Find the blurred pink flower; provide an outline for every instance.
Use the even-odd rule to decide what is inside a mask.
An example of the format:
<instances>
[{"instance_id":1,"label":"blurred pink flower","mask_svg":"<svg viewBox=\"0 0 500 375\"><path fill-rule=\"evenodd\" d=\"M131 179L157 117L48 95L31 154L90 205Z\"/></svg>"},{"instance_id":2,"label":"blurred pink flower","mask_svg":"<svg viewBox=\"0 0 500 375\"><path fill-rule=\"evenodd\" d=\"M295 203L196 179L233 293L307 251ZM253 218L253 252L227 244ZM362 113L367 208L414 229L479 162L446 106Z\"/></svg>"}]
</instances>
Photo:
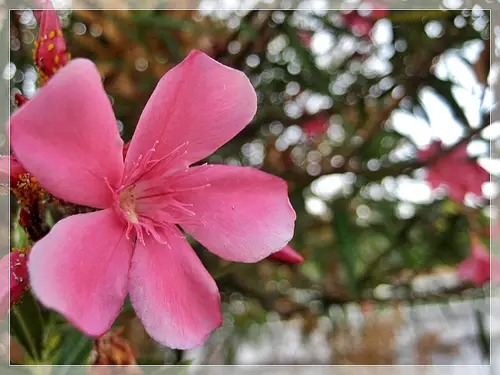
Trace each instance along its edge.
<instances>
[{"instance_id":1,"label":"blurred pink flower","mask_svg":"<svg viewBox=\"0 0 500 375\"><path fill-rule=\"evenodd\" d=\"M328 120L323 116L318 116L302 124L302 129L305 135L309 138L313 138L317 136L323 135L328 129Z\"/></svg>"},{"instance_id":2,"label":"blurred pink flower","mask_svg":"<svg viewBox=\"0 0 500 375\"><path fill-rule=\"evenodd\" d=\"M17 93L16 93L14 97L15 103L17 107L19 107L26 103L29 100L24 95Z\"/></svg>"},{"instance_id":3,"label":"blurred pink flower","mask_svg":"<svg viewBox=\"0 0 500 375\"><path fill-rule=\"evenodd\" d=\"M5 183L10 180L11 187L16 186L20 179L26 172L25 168L18 162L17 158L13 155L0 155L0 182ZM8 167L10 163L10 168Z\"/></svg>"},{"instance_id":4,"label":"blurred pink flower","mask_svg":"<svg viewBox=\"0 0 500 375\"><path fill-rule=\"evenodd\" d=\"M358 36L364 37L368 36L374 25L373 19L366 18L362 16L356 11L349 11L351 12L342 13L342 19L344 24L347 28L349 30Z\"/></svg>"},{"instance_id":5,"label":"blurred pink flower","mask_svg":"<svg viewBox=\"0 0 500 375\"><path fill-rule=\"evenodd\" d=\"M292 248L291 247L287 245L282 249L274 254L270 255L268 259L275 261L286 263L297 264L301 264L304 260L302 256Z\"/></svg>"},{"instance_id":6,"label":"blurred pink flower","mask_svg":"<svg viewBox=\"0 0 500 375\"><path fill-rule=\"evenodd\" d=\"M41 82L44 83L52 76L63 66L67 64L70 59L70 55L67 50L65 41L60 24L58 16L50 1L41 1L40 2L44 9L41 14L39 34L38 38L34 43L35 47L33 51L33 58L39 71Z\"/></svg>"},{"instance_id":7,"label":"blurred pink flower","mask_svg":"<svg viewBox=\"0 0 500 375\"><path fill-rule=\"evenodd\" d=\"M90 336L99 336L108 331L121 309L127 293L137 314L152 337L166 346L183 349L199 346L222 321L218 288L177 226L181 228L218 256L231 261L256 262L283 248L293 236L295 214L288 199L286 181L252 168L223 165L191 165L211 154L241 131L252 119L256 111L256 93L243 73L225 66L198 51L192 51L184 61L172 69L161 79L143 111L124 160L123 147L110 102L103 88L101 78L94 64L88 60L76 59L63 68L27 103L11 117L12 146L18 158L48 192L65 201L101 209L95 212L71 216L56 223L47 236L35 244L30 255L29 270L33 291L43 304L61 313L78 328Z\"/></svg>"},{"instance_id":8,"label":"blurred pink flower","mask_svg":"<svg viewBox=\"0 0 500 375\"><path fill-rule=\"evenodd\" d=\"M464 143L445 155L439 156L437 160L428 166L428 171L427 180L433 189L435 189L442 185L446 185L450 198L460 203L464 200L466 193L470 192L477 196L482 196L482 184L489 181L490 177L488 172L478 165L476 161L470 158L467 154L467 144ZM442 142L436 141L428 148L418 152L418 159L424 162L442 150Z\"/></svg>"},{"instance_id":9,"label":"blurred pink flower","mask_svg":"<svg viewBox=\"0 0 500 375\"><path fill-rule=\"evenodd\" d=\"M310 48L312 40L313 33L311 31L301 30L298 32L299 38L300 40L305 47Z\"/></svg>"},{"instance_id":10,"label":"blurred pink flower","mask_svg":"<svg viewBox=\"0 0 500 375\"><path fill-rule=\"evenodd\" d=\"M27 288L28 282L27 257L25 253L21 251L14 251L6 255L0 259L0 272L5 279L0 285L0 320L4 317L12 306L19 301ZM9 283L8 277L10 277L10 286ZM10 295L10 305L9 302L9 293Z\"/></svg>"},{"instance_id":11,"label":"blurred pink flower","mask_svg":"<svg viewBox=\"0 0 500 375\"><path fill-rule=\"evenodd\" d=\"M493 258L490 254L477 239L473 238L471 252L469 256L463 262L459 264L457 271L460 279L470 281L477 286L482 286L491 279L496 281L500 279L500 260ZM490 271L490 266L491 268L491 274Z\"/></svg>"},{"instance_id":12,"label":"blurred pink flower","mask_svg":"<svg viewBox=\"0 0 500 375\"><path fill-rule=\"evenodd\" d=\"M342 20L347 29L356 35L362 37L369 37L369 35L374 26L375 22L379 19L384 18L389 12L389 10L381 9L372 9L366 16L361 14L357 11L353 10L341 13ZM375 8L374 3L371 7Z\"/></svg>"}]
</instances>

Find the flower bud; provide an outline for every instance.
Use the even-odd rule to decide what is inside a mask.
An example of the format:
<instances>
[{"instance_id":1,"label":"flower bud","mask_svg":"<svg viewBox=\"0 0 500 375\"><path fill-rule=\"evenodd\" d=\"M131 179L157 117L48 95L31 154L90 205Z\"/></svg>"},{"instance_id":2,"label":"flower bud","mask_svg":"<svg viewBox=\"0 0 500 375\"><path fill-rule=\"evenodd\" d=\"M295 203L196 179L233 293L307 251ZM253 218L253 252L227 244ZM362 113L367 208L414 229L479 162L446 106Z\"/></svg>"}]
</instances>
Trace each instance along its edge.
<instances>
[{"instance_id":1,"label":"flower bud","mask_svg":"<svg viewBox=\"0 0 500 375\"><path fill-rule=\"evenodd\" d=\"M279 262L295 264L301 264L304 260L302 256L297 252L289 246L287 245L281 250L275 253L268 257L268 259Z\"/></svg>"},{"instance_id":2,"label":"flower bud","mask_svg":"<svg viewBox=\"0 0 500 375\"><path fill-rule=\"evenodd\" d=\"M45 84L49 78L55 74L61 67L67 64L70 59L70 55L67 50L66 45L58 17L56 12L52 7L49 0L47 6L42 12L40 23L40 27L38 40L34 42L35 47L33 51L33 58L38 69L40 78L40 84Z\"/></svg>"}]
</instances>

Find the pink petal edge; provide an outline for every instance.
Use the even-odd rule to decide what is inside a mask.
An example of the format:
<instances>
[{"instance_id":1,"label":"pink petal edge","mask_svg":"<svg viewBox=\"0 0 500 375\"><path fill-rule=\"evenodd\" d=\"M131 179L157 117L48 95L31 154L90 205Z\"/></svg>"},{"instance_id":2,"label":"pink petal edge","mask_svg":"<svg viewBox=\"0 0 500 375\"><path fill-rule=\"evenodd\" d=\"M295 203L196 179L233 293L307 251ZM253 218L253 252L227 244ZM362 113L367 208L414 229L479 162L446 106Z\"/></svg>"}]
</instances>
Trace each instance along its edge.
<instances>
[{"instance_id":1,"label":"pink petal edge","mask_svg":"<svg viewBox=\"0 0 500 375\"><path fill-rule=\"evenodd\" d=\"M71 216L58 222L47 235L33 246L29 259L28 267L33 292L43 305L59 312L76 327L89 336L99 336L109 330L121 309L127 293L127 277L134 244L125 238L125 226L111 209Z\"/></svg>"},{"instance_id":2,"label":"pink petal edge","mask_svg":"<svg viewBox=\"0 0 500 375\"><path fill-rule=\"evenodd\" d=\"M113 187L118 187L123 173L122 149L123 143L119 135L110 101L103 88L100 75L91 60L75 59L63 68L27 103L20 108L11 118L11 145L17 157L26 170L35 176L44 188L57 197L73 203L99 208L109 207L112 202L112 196L106 181Z\"/></svg>"},{"instance_id":3,"label":"pink petal edge","mask_svg":"<svg viewBox=\"0 0 500 375\"><path fill-rule=\"evenodd\" d=\"M197 347L204 343L211 332L222 324L222 317L220 309L220 297L216 283L198 258L196 254L178 229L173 225L169 237L169 246L161 244L150 237L147 237L145 246L138 242L133 256L129 279L129 287L130 299L137 314L150 336L160 343L170 348L183 349L189 349Z\"/></svg>"}]
</instances>

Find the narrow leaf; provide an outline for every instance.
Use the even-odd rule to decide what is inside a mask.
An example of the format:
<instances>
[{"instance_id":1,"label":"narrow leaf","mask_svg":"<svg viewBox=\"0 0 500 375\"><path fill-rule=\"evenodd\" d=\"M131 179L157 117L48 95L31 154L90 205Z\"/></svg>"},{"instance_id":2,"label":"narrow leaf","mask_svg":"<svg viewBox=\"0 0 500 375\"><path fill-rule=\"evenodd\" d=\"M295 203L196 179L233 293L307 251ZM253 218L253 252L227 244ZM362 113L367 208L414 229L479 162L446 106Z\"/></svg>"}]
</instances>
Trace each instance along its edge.
<instances>
[{"instance_id":1,"label":"narrow leaf","mask_svg":"<svg viewBox=\"0 0 500 375\"><path fill-rule=\"evenodd\" d=\"M22 298L19 304L15 305L11 310L10 321L11 333L26 350L32 359L36 361L40 361L42 357L44 330L44 320L39 306L37 302L29 291L27 291Z\"/></svg>"},{"instance_id":2,"label":"narrow leaf","mask_svg":"<svg viewBox=\"0 0 500 375\"><path fill-rule=\"evenodd\" d=\"M352 222L348 209L349 202L343 198L332 202L333 219L332 223L334 232L336 237L338 252L344 268L346 272L349 292L355 296L357 293L357 288L355 268L357 252L356 245L356 228Z\"/></svg>"}]
</instances>

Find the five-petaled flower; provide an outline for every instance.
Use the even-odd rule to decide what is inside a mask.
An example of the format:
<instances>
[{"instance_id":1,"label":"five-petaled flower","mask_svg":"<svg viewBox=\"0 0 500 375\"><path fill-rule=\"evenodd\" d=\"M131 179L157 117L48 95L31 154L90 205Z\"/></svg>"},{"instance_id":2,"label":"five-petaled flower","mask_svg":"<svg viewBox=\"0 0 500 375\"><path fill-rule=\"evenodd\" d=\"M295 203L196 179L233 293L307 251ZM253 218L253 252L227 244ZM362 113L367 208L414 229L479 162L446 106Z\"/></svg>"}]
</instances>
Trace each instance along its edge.
<instances>
[{"instance_id":1,"label":"five-petaled flower","mask_svg":"<svg viewBox=\"0 0 500 375\"><path fill-rule=\"evenodd\" d=\"M56 223L48 235L33 246L28 266L33 292L44 305L57 311L89 336L99 336L108 331L121 309L127 295L149 334L160 343L170 347L184 349L201 345L210 333L221 324L220 297L216 284L182 234L181 228L218 256L231 261L256 262L283 248L293 236L295 214L288 199L286 181L252 168L221 165L192 165L208 156L232 138L251 121L256 111L256 94L244 73L224 66L199 51L193 51L183 62L171 70L161 79L143 111L123 161L123 142L119 135L111 105L94 64L88 60L76 59L63 68L27 103L11 117L11 143L18 159L49 193L68 202L102 209L94 212L70 216Z\"/></svg>"},{"instance_id":2,"label":"five-petaled flower","mask_svg":"<svg viewBox=\"0 0 500 375\"><path fill-rule=\"evenodd\" d=\"M477 196L482 196L482 185L490 179L489 173L478 165L477 161L470 158L467 154L467 144L465 143L456 147L450 152L444 155L438 155L442 150L442 142L436 141L428 148L418 152L418 159L424 162L430 162L426 179L434 190L442 185L446 186L449 195L453 200L462 203L467 193L471 193Z\"/></svg>"}]
</instances>

